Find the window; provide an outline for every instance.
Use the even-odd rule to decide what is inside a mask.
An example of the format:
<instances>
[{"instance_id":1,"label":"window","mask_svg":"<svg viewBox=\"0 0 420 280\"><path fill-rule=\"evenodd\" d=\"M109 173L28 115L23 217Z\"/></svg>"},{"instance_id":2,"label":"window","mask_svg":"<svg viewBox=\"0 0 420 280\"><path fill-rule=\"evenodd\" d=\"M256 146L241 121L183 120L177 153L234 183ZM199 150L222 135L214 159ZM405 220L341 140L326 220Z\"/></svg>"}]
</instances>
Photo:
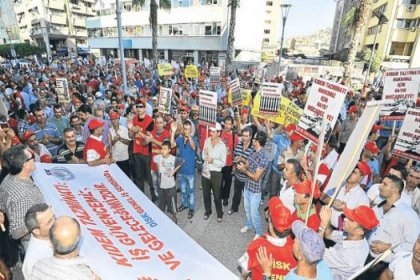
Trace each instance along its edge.
<instances>
[{"instance_id":1,"label":"window","mask_svg":"<svg viewBox=\"0 0 420 280\"><path fill-rule=\"evenodd\" d=\"M265 29L264 32L264 34L270 34L270 30L269 29Z\"/></svg>"},{"instance_id":2,"label":"window","mask_svg":"<svg viewBox=\"0 0 420 280\"><path fill-rule=\"evenodd\" d=\"M271 20L265 20L265 24L271 24Z\"/></svg>"},{"instance_id":3,"label":"window","mask_svg":"<svg viewBox=\"0 0 420 280\"><path fill-rule=\"evenodd\" d=\"M378 11L384 13L386 12L387 7L387 3L386 3L382 5L374 10L374 11ZM374 13L372 11L371 16L372 17L374 17Z\"/></svg>"},{"instance_id":4,"label":"window","mask_svg":"<svg viewBox=\"0 0 420 280\"><path fill-rule=\"evenodd\" d=\"M268 38L264 38L263 41L263 43L269 43L269 39Z\"/></svg>"},{"instance_id":5,"label":"window","mask_svg":"<svg viewBox=\"0 0 420 280\"><path fill-rule=\"evenodd\" d=\"M273 6L273 2L271 1L267 1L266 4L266 6Z\"/></svg>"}]
</instances>

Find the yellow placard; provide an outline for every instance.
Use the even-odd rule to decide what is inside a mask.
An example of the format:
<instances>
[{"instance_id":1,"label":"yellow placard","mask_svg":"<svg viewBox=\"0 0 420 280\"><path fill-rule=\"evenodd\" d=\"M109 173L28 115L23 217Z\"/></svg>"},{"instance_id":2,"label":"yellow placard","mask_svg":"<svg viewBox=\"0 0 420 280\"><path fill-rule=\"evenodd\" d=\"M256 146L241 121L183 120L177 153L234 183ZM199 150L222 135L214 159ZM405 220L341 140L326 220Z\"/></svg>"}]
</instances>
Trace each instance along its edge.
<instances>
[{"instance_id":1,"label":"yellow placard","mask_svg":"<svg viewBox=\"0 0 420 280\"><path fill-rule=\"evenodd\" d=\"M242 99L242 106L246 107L249 106L252 98L251 95L251 89L245 89L241 88L240 90ZM231 104L232 104L232 91L233 90L229 89L228 94L228 103Z\"/></svg>"},{"instance_id":2,"label":"yellow placard","mask_svg":"<svg viewBox=\"0 0 420 280\"><path fill-rule=\"evenodd\" d=\"M198 66L193 65L189 64L191 65L187 65L185 69L185 77L188 78L198 78L199 74L197 67Z\"/></svg>"},{"instance_id":3,"label":"yellow placard","mask_svg":"<svg viewBox=\"0 0 420 280\"><path fill-rule=\"evenodd\" d=\"M158 64L158 70L159 76L171 76L172 74L172 68L171 64L167 63L165 64Z\"/></svg>"}]
</instances>

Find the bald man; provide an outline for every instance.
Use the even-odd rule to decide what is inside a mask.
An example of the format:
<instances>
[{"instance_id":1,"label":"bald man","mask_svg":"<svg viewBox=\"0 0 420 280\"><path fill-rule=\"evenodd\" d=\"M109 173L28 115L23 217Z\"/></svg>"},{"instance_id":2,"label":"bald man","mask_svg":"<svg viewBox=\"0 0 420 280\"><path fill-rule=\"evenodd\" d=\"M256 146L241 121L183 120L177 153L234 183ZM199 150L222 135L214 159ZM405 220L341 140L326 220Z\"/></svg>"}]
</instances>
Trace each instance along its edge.
<instances>
[{"instance_id":1,"label":"bald man","mask_svg":"<svg viewBox=\"0 0 420 280\"><path fill-rule=\"evenodd\" d=\"M34 265L31 280L53 280L58 279L73 280L96 280L100 279L79 255L79 245L81 238L81 232L80 225L76 219L67 216L63 216L57 219L49 231L49 236L53 247L54 253L53 257L44 259L39 261Z\"/></svg>"}]
</instances>

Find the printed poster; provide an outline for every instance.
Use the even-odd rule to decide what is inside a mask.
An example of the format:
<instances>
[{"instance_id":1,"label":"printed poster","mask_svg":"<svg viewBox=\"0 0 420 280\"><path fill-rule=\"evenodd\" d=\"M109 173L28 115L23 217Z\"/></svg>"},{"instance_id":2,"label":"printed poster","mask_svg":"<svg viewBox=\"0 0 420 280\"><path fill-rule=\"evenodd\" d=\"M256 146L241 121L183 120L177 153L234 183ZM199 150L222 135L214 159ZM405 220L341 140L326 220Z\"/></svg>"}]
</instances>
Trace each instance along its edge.
<instances>
[{"instance_id":1,"label":"printed poster","mask_svg":"<svg viewBox=\"0 0 420 280\"><path fill-rule=\"evenodd\" d=\"M240 105L242 102L242 98L240 86L239 78L233 79L235 80L230 81L230 88L232 96L232 105L235 106Z\"/></svg>"},{"instance_id":2,"label":"printed poster","mask_svg":"<svg viewBox=\"0 0 420 280\"><path fill-rule=\"evenodd\" d=\"M191 65L187 65L185 69L185 77L187 78L191 78L195 79L198 78L199 74L198 70L196 65L195 65L189 64Z\"/></svg>"},{"instance_id":3,"label":"printed poster","mask_svg":"<svg viewBox=\"0 0 420 280\"><path fill-rule=\"evenodd\" d=\"M68 82L66 78L56 78L56 90L58 98L58 102L61 103L61 104L70 102L70 99L68 87Z\"/></svg>"},{"instance_id":4,"label":"printed poster","mask_svg":"<svg viewBox=\"0 0 420 280\"><path fill-rule=\"evenodd\" d=\"M393 154L404 158L412 159L416 161L420 161L420 109L408 109L397 139L394 148Z\"/></svg>"},{"instance_id":5,"label":"printed poster","mask_svg":"<svg viewBox=\"0 0 420 280\"><path fill-rule=\"evenodd\" d=\"M282 84L274 83L263 83L261 87L261 94L260 105L259 110L260 114L273 115L277 115L280 109L280 105L281 97L283 86Z\"/></svg>"},{"instance_id":6,"label":"printed poster","mask_svg":"<svg viewBox=\"0 0 420 280\"><path fill-rule=\"evenodd\" d=\"M303 114L300 120L296 131L303 136L313 142L318 144L318 139L322 129L322 123L325 118L326 122L326 126L327 132L325 137L327 140L335 125L341 108L348 90L345 86L327 80L316 78L313 82Z\"/></svg>"},{"instance_id":7,"label":"printed poster","mask_svg":"<svg viewBox=\"0 0 420 280\"><path fill-rule=\"evenodd\" d=\"M215 127L217 118L217 92L208 91L202 90L200 90L199 101L199 123L204 126Z\"/></svg>"},{"instance_id":8,"label":"printed poster","mask_svg":"<svg viewBox=\"0 0 420 280\"><path fill-rule=\"evenodd\" d=\"M172 95L172 90L173 89L169 88L160 87L160 91L158 101L158 111L162 113L170 115L169 114L171 113Z\"/></svg>"},{"instance_id":9,"label":"printed poster","mask_svg":"<svg viewBox=\"0 0 420 280\"><path fill-rule=\"evenodd\" d=\"M171 64L167 63L163 64L158 64L158 72L159 76L171 76L172 74L172 68Z\"/></svg>"},{"instance_id":10,"label":"printed poster","mask_svg":"<svg viewBox=\"0 0 420 280\"><path fill-rule=\"evenodd\" d=\"M420 68L415 69L410 69L392 70L384 72L384 77L383 100L388 101L382 108L380 115L380 120L403 120L406 113L409 108L415 108L417 98L419 94L420 86Z\"/></svg>"},{"instance_id":11,"label":"printed poster","mask_svg":"<svg viewBox=\"0 0 420 280\"><path fill-rule=\"evenodd\" d=\"M221 75L221 68L219 67L212 67L209 69L210 75L210 83L213 85L218 84L220 83Z\"/></svg>"}]
</instances>

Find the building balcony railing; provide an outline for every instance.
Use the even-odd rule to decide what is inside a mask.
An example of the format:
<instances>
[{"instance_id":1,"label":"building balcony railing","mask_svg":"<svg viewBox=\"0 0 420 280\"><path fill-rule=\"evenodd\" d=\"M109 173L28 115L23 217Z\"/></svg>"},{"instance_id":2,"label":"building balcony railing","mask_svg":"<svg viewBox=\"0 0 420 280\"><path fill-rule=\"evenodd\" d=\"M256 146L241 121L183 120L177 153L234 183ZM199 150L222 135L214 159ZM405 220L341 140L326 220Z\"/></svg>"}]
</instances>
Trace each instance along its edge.
<instances>
[{"instance_id":1,"label":"building balcony railing","mask_svg":"<svg viewBox=\"0 0 420 280\"><path fill-rule=\"evenodd\" d=\"M51 16L50 21L51 23L65 25L67 24L66 16L63 13L63 16L61 16L55 15Z\"/></svg>"},{"instance_id":2,"label":"building balcony railing","mask_svg":"<svg viewBox=\"0 0 420 280\"><path fill-rule=\"evenodd\" d=\"M53 0L49 0L47 4L48 7L52 9L60 10L64 11L64 2L62 1Z\"/></svg>"},{"instance_id":3,"label":"building balcony railing","mask_svg":"<svg viewBox=\"0 0 420 280\"><path fill-rule=\"evenodd\" d=\"M400 5L398 8L396 18L403 19L415 19L420 17L420 4L415 4L411 5Z\"/></svg>"},{"instance_id":4,"label":"building balcony railing","mask_svg":"<svg viewBox=\"0 0 420 280\"><path fill-rule=\"evenodd\" d=\"M395 42L414 42L416 39L416 30L415 28L413 29L394 29L392 33L392 37L391 40Z\"/></svg>"}]
</instances>

